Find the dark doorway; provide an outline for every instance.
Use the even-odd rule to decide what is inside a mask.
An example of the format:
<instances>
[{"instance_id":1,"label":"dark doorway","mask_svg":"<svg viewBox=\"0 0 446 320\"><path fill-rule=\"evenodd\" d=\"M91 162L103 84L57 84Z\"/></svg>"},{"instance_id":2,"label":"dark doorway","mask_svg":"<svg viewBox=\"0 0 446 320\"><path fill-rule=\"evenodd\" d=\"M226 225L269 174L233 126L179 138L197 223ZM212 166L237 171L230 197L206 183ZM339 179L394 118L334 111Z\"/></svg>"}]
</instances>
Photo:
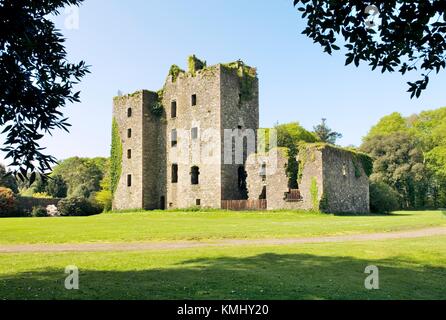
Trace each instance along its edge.
<instances>
[{"instance_id":1,"label":"dark doorway","mask_svg":"<svg viewBox=\"0 0 446 320\"><path fill-rule=\"evenodd\" d=\"M262 190L262 192L259 197L259 200L266 200L267 198L267 189L265 185Z\"/></svg>"},{"instance_id":2,"label":"dark doorway","mask_svg":"<svg viewBox=\"0 0 446 320\"><path fill-rule=\"evenodd\" d=\"M247 200L248 198L247 179L247 173L244 166L239 166L238 169L238 187L240 194L242 200Z\"/></svg>"},{"instance_id":3,"label":"dark doorway","mask_svg":"<svg viewBox=\"0 0 446 320\"><path fill-rule=\"evenodd\" d=\"M166 203L165 203L166 201L164 196L161 196L160 201L160 208L161 210L165 210L166 208Z\"/></svg>"}]
</instances>

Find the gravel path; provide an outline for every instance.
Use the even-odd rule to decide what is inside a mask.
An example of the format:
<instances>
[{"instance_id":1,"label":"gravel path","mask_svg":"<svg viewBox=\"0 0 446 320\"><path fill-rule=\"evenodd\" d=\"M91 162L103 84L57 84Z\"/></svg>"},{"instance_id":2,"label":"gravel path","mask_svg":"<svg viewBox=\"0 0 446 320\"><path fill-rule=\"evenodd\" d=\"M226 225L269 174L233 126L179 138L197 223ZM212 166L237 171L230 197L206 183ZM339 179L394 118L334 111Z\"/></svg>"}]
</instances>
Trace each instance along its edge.
<instances>
[{"instance_id":1,"label":"gravel path","mask_svg":"<svg viewBox=\"0 0 446 320\"><path fill-rule=\"evenodd\" d=\"M444 235L446 235L446 227L433 227L424 229L405 231L363 234L300 238L268 239L230 239L210 241L186 241L164 242L104 243L57 244L36 244L14 245L0 245L0 253L35 253L78 252L96 252L119 251L134 251L157 250L184 249L208 247L242 246L273 245L310 244L311 243L333 243L359 241L370 241L417 238Z\"/></svg>"}]
</instances>

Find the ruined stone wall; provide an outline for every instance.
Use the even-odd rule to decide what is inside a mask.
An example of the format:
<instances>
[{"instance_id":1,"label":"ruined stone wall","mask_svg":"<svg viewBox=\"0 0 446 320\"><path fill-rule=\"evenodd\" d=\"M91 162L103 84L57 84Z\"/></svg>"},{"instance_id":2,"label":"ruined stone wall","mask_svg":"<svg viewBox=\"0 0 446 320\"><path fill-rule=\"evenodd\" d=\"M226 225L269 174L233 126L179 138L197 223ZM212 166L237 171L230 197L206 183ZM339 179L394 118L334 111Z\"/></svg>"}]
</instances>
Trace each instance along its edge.
<instances>
[{"instance_id":1,"label":"ruined stone wall","mask_svg":"<svg viewBox=\"0 0 446 320\"><path fill-rule=\"evenodd\" d=\"M165 145L166 127L165 114L157 116L152 112L153 104L158 101L158 96L155 92L145 91L143 93L143 183L143 208L148 210L157 209L162 209L166 207L166 162Z\"/></svg>"},{"instance_id":2,"label":"ruined stone wall","mask_svg":"<svg viewBox=\"0 0 446 320\"><path fill-rule=\"evenodd\" d=\"M308 145L300 149L298 160L301 164L301 173L299 181L299 188L303 201L295 202L289 202L285 200L285 194L288 190L288 178L286 170L288 162L288 157L285 149L280 148L263 155L253 155L249 157L247 164L249 199L259 199L265 186L268 210L285 209L320 210L331 213L369 213L369 181L361 163L353 152L328 145ZM266 163L266 181L262 181L260 173L262 162Z\"/></svg>"},{"instance_id":3,"label":"ruined stone wall","mask_svg":"<svg viewBox=\"0 0 446 320\"><path fill-rule=\"evenodd\" d=\"M166 181L167 208L184 208L196 206L198 200L201 207L221 208L221 161L220 156L221 152L220 115L221 102L220 83L220 66L213 66L196 72L194 76L189 73L180 74L175 82L169 75L164 88L163 103L165 108L167 125L166 130ZM197 166L200 172L198 185L191 185L191 170L192 166ZM172 164L178 164L178 183L172 183ZM172 147L171 142L172 129L177 130L178 142L177 147ZM171 102L176 100L177 114L176 118L172 118ZM191 128L197 127L198 139L192 139ZM192 95L196 95L196 105L192 106Z\"/></svg>"},{"instance_id":4,"label":"ruined stone wall","mask_svg":"<svg viewBox=\"0 0 446 320\"><path fill-rule=\"evenodd\" d=\"M289 179L286 169L289 161L286 147L271 150L268 154L260 155L251 155L248 160L247 165L247 170L248 176L247 180L249 195L249 199L253 200L258 199L261 194L264 187L266 188L267 204L268 210L278 210L282 209L295 210L313 210L313 200L319 201L322 194L322 173L321 154L315 153L311 161L307 162L304 168L300 188L301 194L303 198L302 201L292 202L285 201L285 195L289 190L288 185ZM318 199L312 199L311 188L314 179L318 190ZM262 181L261 172L262 163L266 163L266 181Z\"/></svg>"},{"instance_id":5,"label":"ruined stone wall","mask_svg":"<svg viewBox=\"0 0 446 320\"><path fill-rule=\"evenodd\" d=\"M235 69L230 69L220 65L221 77L221 133L223 138L222 143L222 160L221 175L222 185L221 196L223 200L236 200L241 199L245 196L239 186L239 167L244 165L243 160L247 160L241 157L241 161L237 161L234 155L232 163L225 163L225 152L224 147L232 148L236 146L233 140L233 147L228 140L225 142L224 130L239 130L241 127L241 132L233 138L239 139L239 146L243 147L243 139L250 139L252 147L250 149L255 148L251 151L256 153L256 136L259 125L259 83L256 77L252 83L251 94L248 99L241 99L241 79ZM245 143L245 151L249 148ZM245 156L249 156L249 152L246 152Z\"/></svg>"},{"instance_id":6,"label":"ruined stone wall","mask_svg":"<svg viewBox=\"0 0 446 320\"><path fill-rule=\"evenodd\" d=\"M367 213L370 211L369 190L369 179L362 166L361 162L356 159L354 153L336 148L327 146L323 149L322 154L324 189L324 202L326 202L326 207L324 211L335 213Z\"/></svg>"},{"instance_id":7,"label":"ruined stone wall","mask_svg":"<svg viewBox=\"0 0 446 320\"><path fill-rule=\"evenodd\" d=\"M123 150L122 161L122 170L118 185L114 195L113 207L115 210L143 208L143 169L142 165L143 161L143 92L140 91L130 95L114 98L113 112L113 116L118 125ZM128 187L127 182L128 175L131 175L132 183L131 187ZM127 150L132 149L132 159L127 159ZM132 133L131 138L128 138L128 129L131 129ZM128 116L128 109L131 109L131 117Z\"/></svg>"},{"instance_id":8,"label":"ruined stone wall","mask_svg":"<svg viewBox=\"0 0 446 320\"><path fill-rule=\"evenodd\" d=\"M319 210L319 203L323 193L323 164L322 153L312 147L307 147L309 148L302 147L298 156L298 161L304 165L300 166L302 170L301 177L298 182L299 187L303 200L302 198L301 208L305 210Z\"/></svg>"}]
</instances>

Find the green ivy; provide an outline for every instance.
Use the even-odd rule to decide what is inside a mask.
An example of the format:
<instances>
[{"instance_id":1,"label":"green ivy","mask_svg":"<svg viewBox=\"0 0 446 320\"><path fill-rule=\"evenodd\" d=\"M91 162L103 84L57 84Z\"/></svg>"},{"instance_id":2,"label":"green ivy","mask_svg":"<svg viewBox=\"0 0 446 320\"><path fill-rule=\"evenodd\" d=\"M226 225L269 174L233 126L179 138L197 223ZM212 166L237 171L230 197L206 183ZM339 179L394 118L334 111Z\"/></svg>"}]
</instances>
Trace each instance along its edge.
<instances>
[{"instance_id":1,"label":"green ivy","mask_svg":"<svg viewBox=\"0 0 446 320\"><path fill-rule=\"evenodd\" d=\"M356 178L360 178L362 175L362 173L359 166L358 165L356 159L353 159L352 162L354 167L355 175Z\"/></svg>"},{"instance_id":2,"label":"green ivy","mask_svg":"<svg viewBox=\"0 0 446 320\"><path fill-rule=\"evenodd\" d=\"M199 59L194 55L188 57L188 65L189 73L191 73L193 77L194 76L195 76L197 71L200 70L204 69L207 65L206 61L203 61Z\"/></svg>"},{"instance_id":3,"label":"green ivy","mask_svg":"<svg viewBox=\"0 0 446 320\"><path fill-rule=\"evenodd\" d=\"M355 151L352 151L354 155L356 160L361 163L364 170L367 176L369 177L372 175L373 171L373 158L367 154Z\"/></svg>"},{"instance_id":4,"label":"green ivy","mask_svg":"<svg viewBox=\"0 0 446 320\"><path fill-rule=\"evenodd\" d=\"M238 61L226 64L221 65L227 69L236 70L238 75L240 79L240 88L241 102L245 102L251 100L254 93L253 91L254 83L257 77L257 72L255 68L250 67L246 65L241 61Z\"/></svg>"},{"instance_id":5,"label":"green ivy","mask_svg":"<svg viewBox=\"0 0 446 320\"><path fill-rule=\"evenodd\" d=\"M362 173L358 164L361 164L364 171L369 178L373 172L373 158L367 154L360 152L355 149L349 148L344 148L332 145L325 143L319 142L317 143L304 143L299 146L299 157L300 162L299 169L299 177L298 181L300 182L302 177L302 171L307 161L308 156L307 152L300 152L300 150L304 149L308 150L312 147L319 151L321 151L326 148L330 148L342 151L351 153L353 160L353 164L355 167L355 175L358 179ZM312 156L314 157L314 153Z\"/></svg>"},{"instance_id":6,"label":"green ivy","mask_svg":"<svg viewBox=\"0 0 446 320\"><path fill-rule=\"evenodd\" d=\"M163 116L164 112L163 100L164 90L162 89L158 91L157 92L157 101L156 101L150 106L150 110L151 114L158 118L160 118Z\"/></svg>"},{"instance_id":7,"label":"green ivy","mask_svg":"<svg viewBox=\"0 0 446 320\"><path fill-rule=\"evenodd\" d=\"M317 180L314 176L311 181L310 191L312 202L314 212L315 211L319 211L320 210L319 203L320 205L318 197L319 193L317 182Z\"/></svg>"},{"instance_id":8,"label":"green ivy","mask_svg":"<svg viewBox=\"0 0 446 320\"><path fill-rule=\"evenodd\" d=\"M172 65L169 71L168 75L171 76L172 76L172 81L175 83L178 77L181 73L185 73L185 71L180 68L180 67L176 65Z\"/></svg>"},{"instance_id":9,"label":"green ivy","mask_svg":"<svg viewBox=\"0 0 446 320\"><path fill-rule=\"evenodd\" d=\"M319 210L322 212L329 212L329 200L325 193L323 193L319 202Z\"/></svg>"},{"instance_id":10,"label":"green ivy","mask_svg":"<svg viewBox=\"0 0 446 320\"><path fill-rule=\"evenodd\" d=\"M122 141L120 136L119 129L117 122L115 118L113 118L112 125L112 142L111 147L110 170L110 185L112 194L114 195L118 185L121 176L122 168L122 156L123 152Z\"/></svg>"}]
</instances>

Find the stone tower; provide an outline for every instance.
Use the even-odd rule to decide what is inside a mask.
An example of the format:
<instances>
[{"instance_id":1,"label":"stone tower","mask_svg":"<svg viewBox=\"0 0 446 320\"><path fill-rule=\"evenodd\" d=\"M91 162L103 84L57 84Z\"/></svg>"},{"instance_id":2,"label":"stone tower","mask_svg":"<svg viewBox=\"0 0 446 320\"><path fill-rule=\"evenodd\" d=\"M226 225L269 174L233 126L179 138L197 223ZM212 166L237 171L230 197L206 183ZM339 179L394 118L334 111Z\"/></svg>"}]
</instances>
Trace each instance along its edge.
<instances>
[{"instance_id":1,"label":"stone tower","mask_svg":"<svg viewBox=\"0 0 446 320\"><path fill-rule=\"evenodd\" d=\"M118 125L122 148L121 176L114 195L113 208L117 210L130 209L151 209L162 208L163 198L165 191L165 148L165 124L157 116L152 113L152 107L158 100L158 93L142 90L130 95L114 98L113 117Z\"/></svg>"},{"instance_id":2,"label":"stone tower","mask_svg":"<svg viewBox=\"0 0 446 320\"><path fill-rule=\"evenodd\" d=\"M193 56L189 61L189 73L173 66L162 90L158 92L142 91L127 96L114 98L113 115L119 129L123 152L119 183L114 194L113 209L147 209L186 208L196 206L220 208L222 200L242 199L246 197L241 181L244 171L244 163L250 152L256 152L248 147L250 137L255 147L255 133L259 126L259 105L258 80L255 69L247 66L240 61L206 67L206 64ZM243 151L240 159L233 153L241 147Z\"/></svg>"}]
</instances>

